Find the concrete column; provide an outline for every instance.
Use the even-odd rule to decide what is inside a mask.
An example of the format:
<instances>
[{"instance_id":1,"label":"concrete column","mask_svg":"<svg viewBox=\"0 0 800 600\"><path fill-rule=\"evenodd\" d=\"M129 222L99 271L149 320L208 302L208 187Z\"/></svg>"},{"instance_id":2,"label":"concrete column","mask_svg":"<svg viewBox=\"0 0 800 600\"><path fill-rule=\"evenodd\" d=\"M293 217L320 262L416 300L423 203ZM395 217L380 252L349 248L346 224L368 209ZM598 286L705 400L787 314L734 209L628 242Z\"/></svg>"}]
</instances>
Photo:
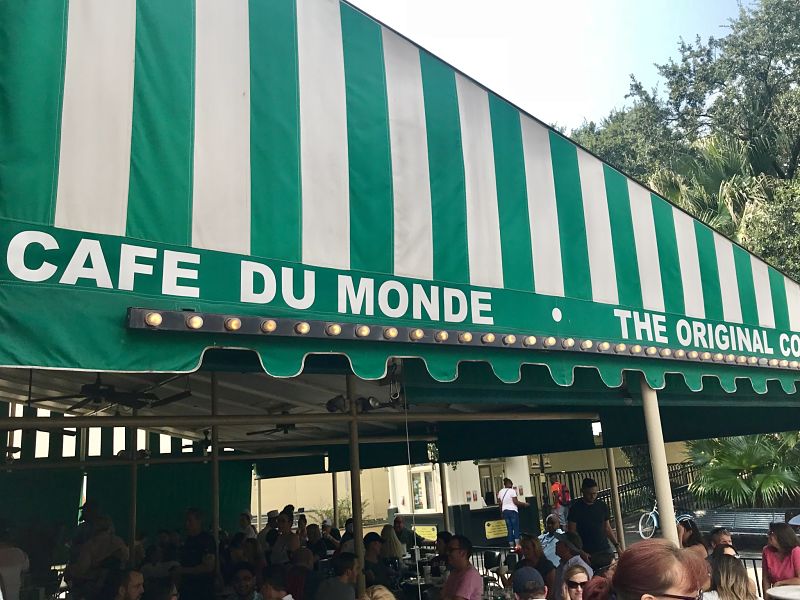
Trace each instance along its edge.
<instances>
[{"instance_id":1,"label":"concrete column","mask_svg":"<svg viewBox=\"0 0 800 600\"><path fill-rule=\"evenodd\" d=\"M131 457L130 472L130 509L129 516L130 538L129 563L131 568L135 568L135 551L137 523L138 474L136 440L136 428L128 428L127 433L128 437L127 450Z\"/></svg>"},{"instance_id":2,"label":"concrete column","mask_svg":"<svg viewBox=\"0 0 800 600\"><path fill-rule=\"evenodd\" d=\"M359 438L358 427L358 408L354 392L355 375L348 373L346 377L346 397L349 402L351 419L350 424L350 446L351 501L353 517L353 531L355 552L359 566L359 573L357 589L357 596L361 597L365 591L365 580L363 572L364 559L362 507L360 476Z\"/></svg>"},{"instance_id":3,"label":"concrete column","mask_svg":"<svg viewBox=\"0 0 800 600\"><path fill-rule=\"evenodd\" d=\"M214 425L211 428L211 467L212 518L212 534L215 541L216 569L218 573L220 566L219 555L220 504L219 499L220 484L219 475L219 439L218 426ZM218 400L218 385L216 372L211 372L211 408L212 416L216 416L218 408L217 404Z\"/></svg>"},{"instance_id":4,"label":"concrete column","mask_svg":"<svg viewBox=\"0 0 800 600\"><path fill-rule=\"evenodd\" d=\"M617 539L620 544L621 549L624 550L626 546L625 542L624 531L618 481L614 454L612 448L605 449L610 481L612 502L615 519L616 533Z\"/></svg>"},{"instance_id":5,"label":"concrete column","mask_svg":"<svg viewBox=\"0 0 800 600\"><path fill-rule=\"evenodd\" d=\"M262 528L262 479L258 477L257 482L257 493L258 497L257 502L257 527L259 533Z\"/></svg>"},{"instance_id":6,"label":"concrete column","mask_svg":"<svg viewBox=\"0 0 800 600\"><path fill-rule=\"evenodd\" d=\"M641 376L641 389L645 421L657 502L659 511L662 534L664 538L679 546L679 542L669 476L661 422L657 396L657 392L649 386L644 376Z\"/></svg>"},{"instance_id":7,"label":"concrete column","mask_svg":"<svg viewBox=\"0 0 800 600\"><path fill-rule=\"evenodd\" d=\"M331 472L332 480L332 503L333 513L332 518L334 527L338 528L339 518L338 499L338 487L337 472Z\"/></svg>"},{"instance_id":8,"label":"concrete column","mask_svg":"<svg viewBox=\"0 0 800 600\"><path fill-rule=\"evenodd\" d=\"M439 470L441 494L443 519L444 523L443 524L445 530L452 534L449 511L449 505L447 491L447 465L443 462L438 462Z\"/></svg>"}]
</instances>

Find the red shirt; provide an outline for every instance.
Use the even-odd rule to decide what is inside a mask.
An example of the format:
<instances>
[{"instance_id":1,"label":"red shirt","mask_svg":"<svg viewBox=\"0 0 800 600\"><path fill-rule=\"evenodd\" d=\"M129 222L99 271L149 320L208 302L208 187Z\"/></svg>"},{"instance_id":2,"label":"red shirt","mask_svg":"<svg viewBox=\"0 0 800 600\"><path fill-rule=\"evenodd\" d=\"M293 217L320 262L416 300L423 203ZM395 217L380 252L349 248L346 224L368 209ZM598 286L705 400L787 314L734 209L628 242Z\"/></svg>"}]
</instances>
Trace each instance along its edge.
<instances>
[{"instance_id":1,"label":"red shirt","mask_svg":"<svg viewBox=\"0 0 800 600\"><path fill-rule=\"evenodd\" d=\"M800 576L800 546L794 547L789 555L781 556L776 549L771 546L765 546L762 553L762 567L772 584L788 579L794 578Z\"/></svg>"}]
</instances>

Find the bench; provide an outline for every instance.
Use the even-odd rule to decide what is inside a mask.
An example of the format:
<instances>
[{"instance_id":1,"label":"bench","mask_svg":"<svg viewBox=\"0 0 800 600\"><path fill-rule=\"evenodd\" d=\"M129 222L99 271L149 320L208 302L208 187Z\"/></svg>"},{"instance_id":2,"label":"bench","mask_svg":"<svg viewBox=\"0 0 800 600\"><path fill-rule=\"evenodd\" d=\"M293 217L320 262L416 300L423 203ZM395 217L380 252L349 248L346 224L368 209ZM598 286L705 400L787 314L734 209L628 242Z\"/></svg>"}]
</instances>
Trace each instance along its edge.
<instances>
[{"instance_id":1,"label":"bench","mask_svg":"<svg viewBox=\"0 0 800 600\"><path fill-rule=\"evenodd\" d=\"M732 535L743 536L761 536L765 538L771 522L785 522L785 509L746 509L742 510L728 509L695 510L695 520L701 532L706 533L717 527L725 527Z\"/></svg>"}]
</instances>

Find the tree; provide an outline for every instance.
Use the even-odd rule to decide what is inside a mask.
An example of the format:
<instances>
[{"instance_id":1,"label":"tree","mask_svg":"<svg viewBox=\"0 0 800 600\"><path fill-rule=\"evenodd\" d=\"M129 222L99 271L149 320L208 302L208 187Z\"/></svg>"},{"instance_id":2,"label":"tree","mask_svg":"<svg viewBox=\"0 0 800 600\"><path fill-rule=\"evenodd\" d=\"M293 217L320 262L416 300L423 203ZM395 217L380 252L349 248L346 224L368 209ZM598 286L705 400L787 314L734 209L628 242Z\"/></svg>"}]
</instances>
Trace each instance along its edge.
<instances>
[{"instance_id":1,"label":"tree","mask_svg":"<svg viewBox=\"0 0 800 600\"><path fill-rule=\"evenodd\" d=\"M700 474L690 486L690 490L699 497L716 499L736 506L773 507L791 505L800 500L800 432L783 433L708 439L686 442L690 462L700 468Z\"/></svg>"},{"instance_id":2,"label":"tree","mask_svg":"<svg viewBox=\"0 0 800 600\"><path fill-rule=\"evenodd\" d=\"M772 198L755 212L748 226L744 242L747 247L795 280L800 280L800 207L800 181L789 182L783 181L773 189Z\"/></svg>"}]
</instances>

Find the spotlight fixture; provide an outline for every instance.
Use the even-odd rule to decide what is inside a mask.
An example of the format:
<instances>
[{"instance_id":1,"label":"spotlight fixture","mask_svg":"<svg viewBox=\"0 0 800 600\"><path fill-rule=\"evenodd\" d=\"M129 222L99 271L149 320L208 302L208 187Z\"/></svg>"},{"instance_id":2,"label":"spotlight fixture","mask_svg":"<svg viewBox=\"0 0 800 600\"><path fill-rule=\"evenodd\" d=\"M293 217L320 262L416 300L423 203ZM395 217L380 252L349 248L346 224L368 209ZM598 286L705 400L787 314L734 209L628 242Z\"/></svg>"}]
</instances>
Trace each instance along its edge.
<instances>
[{"instance_id":1,"label":"spotlight fixture","mask_svg":"<svg viewBox=\"0 0 800 600\"><path fill-rule=\"evenodd\" d=\"M347 412L347 403L343 395L338 395L326 402L326 410L331 413L343 412L341 413Z\"/></svg>"}]
</instances>

